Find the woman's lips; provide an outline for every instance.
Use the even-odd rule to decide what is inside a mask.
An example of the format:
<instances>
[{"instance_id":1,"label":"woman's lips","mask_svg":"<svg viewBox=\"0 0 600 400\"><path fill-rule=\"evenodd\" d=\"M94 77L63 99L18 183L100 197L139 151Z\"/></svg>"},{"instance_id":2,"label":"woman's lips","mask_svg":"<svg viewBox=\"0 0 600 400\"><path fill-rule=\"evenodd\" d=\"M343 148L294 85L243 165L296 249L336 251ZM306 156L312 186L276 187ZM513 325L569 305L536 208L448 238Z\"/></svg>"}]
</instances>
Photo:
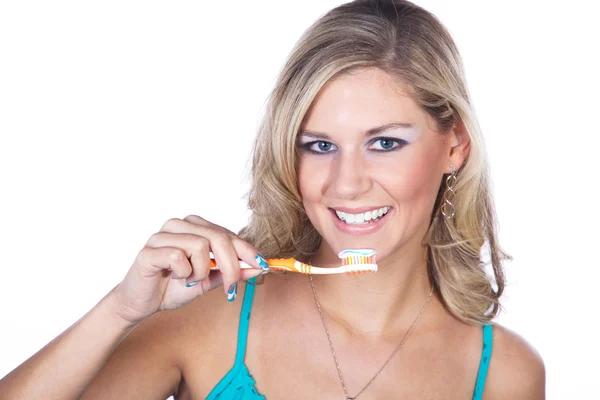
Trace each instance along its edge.
<instances>
[{"instance_id":1,"label":"woman's lips","mask_svg":"<svg viewBox=\"0 0 600 400\"><path fill-rule=\"evenodd\" d=\"M339 230L347 234L354 235L364 235L373 233L380 229L386 222L389 216L394 212L394 208L390 208L386 214L382 216L379 220L375 222L371 222L367 224L348 224L340 220L337 216L334 210L330 209L330 212L336 226Z\"/></svg>"}]
</instances>

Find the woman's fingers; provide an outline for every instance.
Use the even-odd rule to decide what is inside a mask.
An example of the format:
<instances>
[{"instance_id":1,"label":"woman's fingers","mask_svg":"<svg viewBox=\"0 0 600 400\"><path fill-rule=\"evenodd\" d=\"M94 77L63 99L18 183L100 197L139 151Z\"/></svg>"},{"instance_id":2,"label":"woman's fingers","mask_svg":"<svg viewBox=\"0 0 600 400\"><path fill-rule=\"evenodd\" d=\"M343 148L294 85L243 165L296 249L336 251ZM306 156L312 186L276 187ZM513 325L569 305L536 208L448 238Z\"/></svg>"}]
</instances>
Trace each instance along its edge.
<instances>
[{"instance_id":1,"label":"woman's fingers","mask_svg":"<svg viewBox=\"0 0 600 400\"><path fill-rule=\"evenodd\" d=\"M261 268L256 259L258 252L256 248L240 238L229 230L214 224L198 216L190 215L183 220L177 219L171 219L164 224L160 231L172 233L191 233L206 238L209 243L210 250L213 254L216 262L223 275L224 292L229 295L233 285L240 280L239 270L240 272L239 259L257 268Z\"/></svg>"},{"instance_id":2,"label":"woman's fingers","mask_svg":"<svg viewBox=\"0 0 600 400\"><path fill-rule=\"evenodd\" d=\"M202 236L202 232L206 233L209 230L225 234L232 243L236 252L240 259L253 266L259 267L254 257L258 254L258 250L254 246L238 237L235 233L221 226L212 223L203 218L196 215L190 215L182 220L174 219L168 221L163 227L166 231L175 232L179 232L186 229L185 225L180 222L188 222L195 226L195 227L190 228Z\"/></svg>"},{"instance_id":3,"label":"woman's fingers","mask_svg":"<svg viewBox=\"0 0 600 400\"><path fill-rule=\"evenodd\" d=\"M191 263L191 270L187 276L173 276L177 279L184 279L188 282L197 281L201 280L207 277L210 269L210 244L207 238L195 235L183 233L179 234L175 234L166 232L159 232L151 236L145 246L153 248L168 247L178 247L184 252L186 257Z\"/></svg>"},{"instance_id":4,"label":"woman's fingers","mask_svg":"<svg viewBox=\"0 0 600 400\"><path fill-rule=\"evenodd\" d=\"M131 267L122 282L113 289L118 303L116 312L123 318L134 323L141 321L151 315L162 307L164 300L164 294L168 289L172 277L184 277L190 275L192 271L192 267L186 256L185 251L178 247L170 246L156 248L145 246L137 255Z\"/></svg>"},{"instance_id":5,"label":"woman's fingers","mask_svg":"<svg viewBox=\"0 0 600 400\"><path fill-rule=\"evenodd\" d=\"M192 271L192 267L189 262L185 251L178 247L170 246L164 246L157 248L149 247L145 247L137 254L136 263L142 265L142 276L148 276L155 275L162 271L169 271L174 279L179 279L187 277Z\"/></svg>"},{"instance_id":6,"label":"woman's fingers","mask_svg":"<svg viewBox=\"0 0 600 400\"><path fill-rule=\"evenodd\" d=\"M225 293L228 297L228 299L233 300L237 294L236 286L234 286L240 279L240 268L238 256L227 234L220 232L214 232L209 239L210 241L212 251L219 269L223 275L223 285Z\"/></svg>"}]
</instances>

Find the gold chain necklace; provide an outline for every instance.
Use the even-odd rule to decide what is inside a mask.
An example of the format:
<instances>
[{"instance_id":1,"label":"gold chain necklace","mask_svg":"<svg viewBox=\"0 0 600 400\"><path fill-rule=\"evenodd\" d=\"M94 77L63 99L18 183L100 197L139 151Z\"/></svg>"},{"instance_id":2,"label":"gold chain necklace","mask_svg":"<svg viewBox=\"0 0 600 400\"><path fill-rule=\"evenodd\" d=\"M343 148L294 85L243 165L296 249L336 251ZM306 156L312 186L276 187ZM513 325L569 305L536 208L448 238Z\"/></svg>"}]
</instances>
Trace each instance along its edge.
<instances>
[{"instance_id":1,"label":"gold chain necklace","mask_svg":"<svg viewBox=\"0 0 600 400\"><path fill-rule=\"evenodd\" d=\"M352 397L349 396L345 384L337 357L333 345L330 334L328 330L316 292L313 282L311 273L309 276L310 282L316 304L327 336L339 377L345 396L346 400L354 400L367 389L372 382L378 377L381 372L388 364L393 357L400 349L403 345L416 326L428 304L432 296L433 290L433 285L431 288L428 298L408 331L405 335L402 340L379 370L373 377L356 396Z\"/></svg>"}]
</instances>

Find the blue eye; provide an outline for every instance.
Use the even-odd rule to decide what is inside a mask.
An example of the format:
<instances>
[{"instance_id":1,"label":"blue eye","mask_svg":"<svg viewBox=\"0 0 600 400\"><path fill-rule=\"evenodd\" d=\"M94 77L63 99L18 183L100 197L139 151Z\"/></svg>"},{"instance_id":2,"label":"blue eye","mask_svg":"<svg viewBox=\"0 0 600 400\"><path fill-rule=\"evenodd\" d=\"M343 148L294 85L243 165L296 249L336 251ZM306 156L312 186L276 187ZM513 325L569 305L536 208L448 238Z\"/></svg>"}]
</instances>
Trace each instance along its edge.
<instances>
[{"instance_id":1,"label":"blue eye","mask_svg":"<svg viewBox=\"0 0 600 400\"><path fill-rule=\"evenodd\" d=\"M395 150L409 143L401 139L394 138L380 137L381 138L376 138L371 141L369 149L378 152L387 152ZM302 144L301 147L306 151L315 154L327 154L335 152L337 150L337 146L330 142L322 140L316 140L318 141L313 141Z\"/></svg>"},{"instance_id":2,"label":"blue eye","mask_svg":"<svg viewBox=\"0 0 600 400\"><path fill-rule=\"evenodd\" d=\"M321 142L317 142L317 146L319 150L325 152L331 149L332 145L331 143L327 142L319 141Z\"/></svg>"},{"instance_id":3,"label":"blue eye","mask_svg":"<svg viewBox=\"0 0 600 400\"><path fill-rule=\"evenodd\" d=\"M371 142L376 146L372 150L381 151L389 151L394 149L402 145L408 144L405 141L398 139L382 137L383 138L377 138ZM378 142L378 146L376 145Z\"/></svg>"},{"instance_id":4,"label":"blue eye","mask_svg":"<svg viewBox=\"0 0 600 400\"><path fill-rule=\"evenodd\" d=\"M336 147L332 143L325 141L314 141L312 142L306 143L301 146L306 150L316 154L323 154L331 152L332 148Z\"/></svg>"}]
</instances>

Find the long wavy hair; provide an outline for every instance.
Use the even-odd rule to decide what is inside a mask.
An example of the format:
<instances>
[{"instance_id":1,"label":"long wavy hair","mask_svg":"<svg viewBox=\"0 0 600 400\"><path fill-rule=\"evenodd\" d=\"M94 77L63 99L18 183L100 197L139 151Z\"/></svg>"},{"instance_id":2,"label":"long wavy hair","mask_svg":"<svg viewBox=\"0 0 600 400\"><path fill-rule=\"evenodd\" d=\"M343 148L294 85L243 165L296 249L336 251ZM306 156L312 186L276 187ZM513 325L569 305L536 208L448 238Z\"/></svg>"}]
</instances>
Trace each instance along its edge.
<instances>
[{"instance_id":1,"label":"long wavy hair","mask_svg":"<svg viewBox=\"0 0 600 400\"><path fill-rule=\"evenodd\" d=\"M502 261L511 258L498 246L496 219L483 140L476 116L470 101L460 55L450 34L434 15L409 1L397 0L356 0L333 9L316 21L302 36L291 52L269 97L253 150L249 207L253 211L248 225L239 232L240 237L255 245L266 258L291 257L305 261L315 253L322 239L305 213L297 182L297 135L306 113L314 99L326 83L339 75L361 68L378 68L395 77L409 88L411 97L436 122L438 131L444 134L457 124L462 124L471 139L470 152L457 174L455 205L456 211L454 218L446 219L440 213L447 174L441 181L429 228L422 242L428 248L428 271L437 292L448 310L462 321L473 324L487 323L497 314L504 285ZM488 275L485 268L489 263L493 272Z\"/></svg>"}]
</instances>

